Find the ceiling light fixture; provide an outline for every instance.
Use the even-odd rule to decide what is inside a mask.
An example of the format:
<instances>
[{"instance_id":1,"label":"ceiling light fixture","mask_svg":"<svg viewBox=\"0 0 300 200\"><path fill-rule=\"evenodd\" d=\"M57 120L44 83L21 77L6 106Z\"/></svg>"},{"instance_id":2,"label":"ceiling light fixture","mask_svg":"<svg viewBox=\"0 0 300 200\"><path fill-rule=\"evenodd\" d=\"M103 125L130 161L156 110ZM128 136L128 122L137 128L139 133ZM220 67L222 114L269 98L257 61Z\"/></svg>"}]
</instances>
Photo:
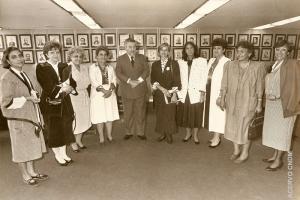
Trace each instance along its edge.
<instances>
[{"instance_id":1,"label":"ceiling light fixture","mask_svg":"<svg viewBox=\"0 0 300 200\"><path fill-rule=\"evenodd\" d=\"M297 17L290 18L283 20L268 24L260 26L253 28L251 29L259 30L271 28L278 26L280 26L290 23L298 21L300 21L300 16L295 16Z\"/></svg>"},{"instance_id":2,"label":"ceiling light fixture","mask_svg":"<svg viewBox=\"0 0 300 200\"><path fill-rule=\"evenodd\" d=\"M50 0L68 12L78 20L91 29L101 29L101 26L97 23L96 23L94 19L87 14L78 4L78 3L73 0Z\"/></svg>"},{"instance_id":3,"label":"ceiling light fixture","mask_svg":"<svg viewBox=\"0 0 300 200\"><path fill-rule=\"evenodd\" d=\"M185 28L189 26L200 19L204 17L210 13L217 9L225 4L231 0L208 0L197 9L194 11L182 21L174 27L176 28L174 29L181 29Z\"/></svg>"}]
</instances>

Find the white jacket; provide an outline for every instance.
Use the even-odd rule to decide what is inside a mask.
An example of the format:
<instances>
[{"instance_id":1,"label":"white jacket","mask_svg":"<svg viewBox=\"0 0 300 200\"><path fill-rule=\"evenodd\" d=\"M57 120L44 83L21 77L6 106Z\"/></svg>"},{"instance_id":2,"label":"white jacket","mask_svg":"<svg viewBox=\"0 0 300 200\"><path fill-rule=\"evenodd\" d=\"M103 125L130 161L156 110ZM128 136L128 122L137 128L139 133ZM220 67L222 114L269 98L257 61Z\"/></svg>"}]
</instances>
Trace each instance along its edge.
<instances>
[{"instance_id":1,"label":"white jacket","mask_svg":"<svg viewBox=\"0 0 300 200\"><path fill-rule=\"evenodd\" d=\"M187 61L182 60L178 60L180 71L181 80L182 88L178 93L178 97L180 98L182 103L184 103L186 98L187 93L189 95L190 103L192 104L199 103L200 101L200 91L206 92L206 86L208 71L207 60L201 57L193 59L193 60L190 73L190 77L188 77L188 66Z\"/></svg>"}]
</instances>

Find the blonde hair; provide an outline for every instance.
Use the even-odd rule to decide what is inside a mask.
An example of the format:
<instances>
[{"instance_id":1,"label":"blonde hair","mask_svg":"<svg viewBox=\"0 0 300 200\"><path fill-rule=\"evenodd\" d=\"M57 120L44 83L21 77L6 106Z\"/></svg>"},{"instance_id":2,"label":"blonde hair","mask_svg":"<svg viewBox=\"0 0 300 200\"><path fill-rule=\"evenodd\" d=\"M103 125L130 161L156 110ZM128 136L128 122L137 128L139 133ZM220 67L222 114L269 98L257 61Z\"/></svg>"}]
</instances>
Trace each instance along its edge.
<instances>
[{"instance_id":1,"label":"blonde hair","mask_svg":"<svg viewBox=\"0 0 300 200\"><path fill-rule=\"evenodd\" d=\"M83 57L84 57L84 51L81 47L75 46L70 48L69 47L67 54L67 62L70 62L71 60L71 58L74 53L78 53L79 54Z\"/></svg>"}]
</instances>

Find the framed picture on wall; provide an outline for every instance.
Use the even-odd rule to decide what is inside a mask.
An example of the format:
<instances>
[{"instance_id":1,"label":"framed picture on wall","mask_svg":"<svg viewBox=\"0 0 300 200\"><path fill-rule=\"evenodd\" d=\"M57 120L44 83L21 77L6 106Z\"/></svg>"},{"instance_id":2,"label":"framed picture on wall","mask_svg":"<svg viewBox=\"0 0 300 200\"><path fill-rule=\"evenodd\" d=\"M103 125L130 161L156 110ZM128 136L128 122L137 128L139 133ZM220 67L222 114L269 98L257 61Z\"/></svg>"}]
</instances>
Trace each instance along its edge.
<instances>
[{"instance_id":1,"label":"framed picture on wall","mask_svg":"<svg viewBox=\"0 0 300 200\"><path fill-rule=\"evenodd\" d=\"M212 40L219 38L223 38L223 34L212 34Z\"/></svg>"},{"instance_id":2,"label":"framed picture on wall","mask_svg":"<svg viewBox=\"0 0 300 200\"><path fill-rule=\"evenodd\" d=\"M200 46L203 47L207 47L211 45L211 35L209 34L200 34Z\"/></svg>"},{"instance_id":3,"label":"framed picture on wall","mask_svg":"<svg viewBox=\"0 0 300 200\"><path fill-rule=\"evenodd\" d=\"M285 40L286 39L286 35L284 34L276 34L275 37L275 43L276 43L281 40Z\"/></svg>"},{"instance_id":4,"label":"framed picture on wall","mask_svg":"<svg viewBox=\"0 0 300 200\"><path fill-rule=\"evenodd\" d=\"M293 47L290 53L289 52L288 58L293 59L295 58L295 49Z\"/></svg>"},{"instance_id":5,"label":"framed picture on wall","mask_svg":"<svg viewBox=\"0 0 300 200\"><path fill-rule=\"evenodd\" d=\"M176 60L182 59L182 50L184 49L180 48L173 48L173 59Z\"/></svg>"},{"instance_id":6,"label":"framed picture on wall","mask_svg":"<svg viewBox=\"0 0 300 200\"><path fill-rule=\"evenodd\" d=\"M167 34L163 33L164 34L160 34L160 44L165 43L169 44L171 47L171 34Z\"/></svg>"},{"instance_id":7,"label":"framed picture on wall","mask_svg":"<svg viewBox=\"0 0 300 200\"><path fill-rule=\"evenodd\" d=\"M97 32L97 34L93 33L91 35L91 47L97 47L101 45L102 45L102 34L98 34Z\"/></svg>"},{"instance_id":8,"label":"framed picture on wall","mask_svg":"<svg viewBox=\"0 0 300 200\"><path fill-rule=\"evenodd\" d=\"M227 48L225 51L225 53L226 57L233 61L234 59L235 61L235 49L233 48Z\"/></svg>"},{"instance_id":9,"label":"framed picture on wall","mask_svg":"<svg viewBox=\"0 0 300 200\"><path fill-rule=\"evenodd\" d=\"M235 34L225 34L225 39L227 42L229 47L234 47L235 46L236 36Z\"/></svg>"},{"instance_id":10,"label":"framed picture on wall","mask_svg":"<svg viewBox=\"0 0 300 200\"><path fill-rule=\"evenodd\" d=\"M0 35L0 49L4 49L5 48L4 45L3 37L4 36Z\"/></svg>"},{"instance_id":11,"label":"framed picture on wall","mask_svg":"<svg viewBox=\"0 0 300 200\"><path fill-rule=\"evenodd\" d=\"M70 47L75 46L74 34L63 34L63 45L65 48L69 48Z\"/></svg>"},{"instance_id":12,"label":"framed picture on wall","mask_svg":"<svg viewBox=\"0 0 300 200\"><path fill-rule=\"evenodd\" d=\"M36 34L35 36L34 34L35 48L38 49L42 49L44 46L46 42L46 34Z\"/></svg>"},{"instance_id":13,"label":"framed picture on wall","mask_svg":"<svg viewBox=\"0 0 300 200\"><path fill-rule=\"evenodd\" d=\"M196 46L197 44L197 34L195 33L187 33L186 36L186 42L191 42L195 44Z\"/></svg>"},{"instance_id":14,"label":"framed picture on wall","mask_svg":"<svg viewBox=\"0 0 300 200\"><path fill-rule=\"evenodd\" d=\"M25 64L34 64L35 63L34 59L33 50L23 50L23 53Z\"/></svg>"},{"instance_id":15,"label":"framed picture on wall","mask_svg":"<svg viewBox=\"0 0 300 200\"><path fill-rule=\"evenodd\" d=\"M148 61L156 61L158 58L157 49L147 49L146 54L147 59L148 57Z\"/></svg>"},{"instance_id":16,"label":"framed picture on wall","mask_svg":"<svg viewBox=\"0 0 300 200\"><path fill-rule=\"evenodd\" d=\"M157 45L157 34L146 34L146 47L156 47Z\"/></svg>"},{"instance_id":17,"label":"framed picture on wall","mask_svg":"<svg viewBox=\"0 0 300 200\"><path fill-rule=\"evenodd\" d=\"M120 56L124 55L126 52L126 50L124 49L119 49L118 54Z\"/></svg>"},{"instance_id":18,"label":"framed picture on wall","mask_svg":"<svg viewBox=\"0 0 300 200\"><path fill-rule=\"evenodd\" d=\"M119 34L119 46L121 47L125 47L125 40L129 38L131 36L129 34L125 34L121 33L123 34Z\"/></svg>"},{"instance_id":19,"label":"framed picture on wall","mask_svg":"<svg viewBox=\"0 0 300 200\"><path fill-rule=\"evenodd\" d=\"M210 48L199 48L199 53L200 57L204 58L208 60L209 60L210 56Z\"/></svg>"},{"instance_id":20,"label":"framed picture on wall","mask_svg":"<svg viewBox=\"0 0 300 200\"><path fill-rule=\"evenodd\" d=\"M273 35L271 34L263 34L262 37L262 47L272 47Z\"/></svg>"},{"instance_id":21,"label":"framed picture on wall","mask_svg":"<svg viewBox=\"0 0 300 200\"><path fill-rule=\"evenodd\" d=\"M264 61L271 61L271 57L272 53L271 55L272 51L272 48L262 48L261 53L261 59L259 60Z\"/></svg>"},{"instance_id":22,"label":"framed picture on wall","mask_svg":"<svg viewBox=\"0 0 300 200\"><path fill-rule=\"evenodd\" d=\"M96 51L96 49L92 49L92 62L97 62Z\"/></svg>"},{"instance_id":23,"label":"framed picture on wall","mask_svg":"<svg viewBox=\"0 0 300 200\"><path fill-rule=\"evenodd\" d=\"M144 55L145 54L145 50L142 48L138 48L137 51L138 54L140 54Z\"/></svg>"},{"instance_id":24,"label":"framed picture on wall","mask_svg":"<svg viewBox=\"0 0 300 200\"><path fill-rule=\"evenodd\" d=\"M254 55L252 58L252 60L257 61L259 61L260 55L260 49L258 48L254 48L254 53L253 51Z\"/></svg>"},{"instance_id":25,"label":"framed picture on wall","mask_svg":"<svg viewBox=\"0 0 300 200\"><path fill-rule=\"evenodd\" d=\"M30 34L20 34L19 37L20 41L20 45L22 49L31 49L33 48L32 39Z\"/></svg>"},{"instance_id":26,"label":"framed picture on wall","mask_svg":"<svg viewBox=\"0 0 300 200\"><path fill-rule=\"evenodd\" d=\"M295 34L288 34L287 36L287 40L294 48L296 45L297 39L297 35Z\"/></svg>"},{"instance_id":27,"label":"framed picture on wall","mask_svg":"<svg viewBox=\"0 0 300 200\"><path fill-rule=\"evenodd\" d=\"M261 35L259 34L251 34L250 38L250 42L255 46L253 47L259 47L260 45Z\"/></svg>"},{"instance_id":28,"label":"framed picture on wall","mask_svg":"<svg viewBox=\"0 0 300 200\"><path fill-rule=\"evenodd\" d=\"M137 46L144 46L144 34L142 33L138 33L140 34L133 34L133 38L136 42L137 44Z\"/></svg>"},{"instance_id":29,"label":"framed picture on wall","mask_svg":"<svg viewBox=\"0 0 300 200\"><path fill-rule=\"evenodd\" d=\"M117 58L117 50L115 49L109 49L108 61L111 62L116 62Z\"/></svg>"},{"instance_id":30,"label":"framed picture on wall","mask_svg":"<svg viewBox=\"0 0 300 200\"><path fill-rule=\"evenodd\" d=\"M116 34L114 33L106 33L104 34L105 40L105 45L108 47L112 47L116 46Z\"/></svg>"},{"instance_id":31,"label":"framed picture on wall","mask_svg":"<svg viewBox=\"0 0 300 200\"><path fill-rule=\"evenodd\" d=\"M249 35L247 34L238 34L238 42L241 41L248 41L249 39Z\"/></svg>"},{"instance_id":32,"label":"framed picture on wall","mask_svg":"<svg viewBox=\"0 0 300 200\"><path fill-rule=\"evenodd\" d=\"M5 35L6 47L17 47L17 48L19 47L18 42L17 35Z\"/></svg>"},{"instance_id":33,"label":"framed picture on wall","mask_svg":"<svg viewBox=\"0 0 300 200\"><path fill-rule=\"evenodd\" d=\"M3 53L4 52L0 51L0 64L2 64Z\"/></svg>"},{"instance_id":34,"label":"framed picture on wall","mask_svg":"<svg viewBox=\"0 0 300 200\"><path fill-rule=\"evenodd\" d=\"M90 61L90 54L89 49L84 49L83 63L89 63Z\"/></svg>"},{"instance_id":35,"label":"framed picture on wall","mask_svg":"<svg viewBox=\"0 0 300 200\"><path fill-rule=\"evenodd\" d=\"M89 39L88 34L77 34L77 45L84 48L88 48L89 46Z\"/></svg>"},{"instance_id":36,"label":"framed picture on wall","mask_svg":"<svg viewBox=\"0 0 300 200\"><path fill-rule=\"evenodd\" d=\"M48 40L50 41L54 41L60 43L61 43L61 38L60 34L48 34Z\"/></svg>"},{"instance_id":37,"label":"framed picture on wall","mask_svg":"<svg viewBox=\"0 0 300 200\"><path fill-rule=\"evenodd\" d=\"M46 59L44 55L42 50L37 50L36 53L36 59L37 63L42 63L46 62Z\"/></svg>"},{"instance_id":38,"label":"framed picture on wall","mask_svg":"<svg viewBox=\"0 0 300 200\"><path fill-rule=\"evenodd\" d=\"M182 47L184 44L184 34L173 34L173 46L176 47Z\"/></svg>"}]
</instances>

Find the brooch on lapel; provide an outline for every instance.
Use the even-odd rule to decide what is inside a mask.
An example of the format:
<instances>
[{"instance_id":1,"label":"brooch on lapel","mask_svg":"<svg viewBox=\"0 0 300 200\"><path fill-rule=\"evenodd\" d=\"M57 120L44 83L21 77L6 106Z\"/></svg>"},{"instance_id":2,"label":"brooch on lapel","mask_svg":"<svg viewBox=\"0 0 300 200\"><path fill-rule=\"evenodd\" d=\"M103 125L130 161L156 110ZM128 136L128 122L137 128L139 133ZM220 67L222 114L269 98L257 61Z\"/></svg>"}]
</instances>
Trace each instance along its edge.
<instances>
[{"instance_id":1,"label":"brooch on lapel","mask_svg":"<svg viewBox=\"0 0 300 200\"><path fill-rule=\"evenodd\" d=\"M166 71L169 71L170 69L170 67L166 67Z\"/></svg>"}]
</instances>

